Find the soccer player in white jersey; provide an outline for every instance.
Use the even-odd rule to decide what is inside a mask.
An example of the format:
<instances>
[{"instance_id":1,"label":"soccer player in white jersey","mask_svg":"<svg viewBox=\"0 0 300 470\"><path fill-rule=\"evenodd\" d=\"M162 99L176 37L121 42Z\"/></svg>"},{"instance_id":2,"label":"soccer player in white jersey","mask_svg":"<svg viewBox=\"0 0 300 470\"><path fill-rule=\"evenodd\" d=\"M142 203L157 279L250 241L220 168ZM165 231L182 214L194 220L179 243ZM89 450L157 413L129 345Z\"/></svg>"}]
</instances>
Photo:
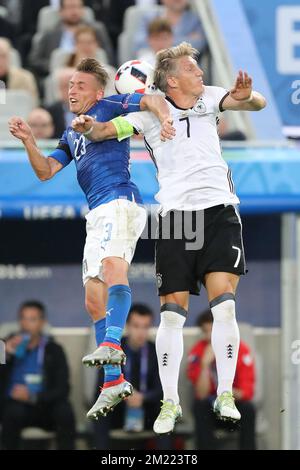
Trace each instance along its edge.
<instances>
[{"instance_id":1,"label":"soccer player in white jersey","mask_svg":"<svg viewBox=\"0 0 300 470\"><path fill-rule=\"evenodd\" d=\"M230 170L222 157L217 128L217 115L225 110L240 111L259 111L267 105L262 95L252 90L252 80L247 73L240 72L233 87L229 92L221 87L203 86L203 72L196 63L197 51L185 42L176 47L160 51L157 55L155 74L155 85L166 94L176 133L172 141L161 142L160 137L160 122L148 112L127 115L101 127L97 122L91 135L96 140L131 134L135 131L144 134L146 145L158 170L159 191L156 198L160 204L159 217L159 233L156 245L156 269L158 289L161 301L161 322L157 333L156 344L160 377L164 394L161 411L154 425L154 431L159 434L170 433L174 428L175 422L182 415L178 393L178 376L183 353L183 326L186 319L190 294L199 294L199 282L205 286L214 319L212 335L212 345L215 353L218 378L217 398L214 404L214 410L221 419L239 420L241 416L235 405L232 386L236 368L239 345L239 333L235 310L235 295L240 275L246 273L241 222L237 207L239 200L235 193ZM85 129L91 129L91 121L81 116L81 122L85 122ZM196 232L196 243L191 243L191 232ZM178 240L178 227L183 229L184 235ZM171 236L165 236L168 226L171 230Z\"/></svg>"}]
</instances>

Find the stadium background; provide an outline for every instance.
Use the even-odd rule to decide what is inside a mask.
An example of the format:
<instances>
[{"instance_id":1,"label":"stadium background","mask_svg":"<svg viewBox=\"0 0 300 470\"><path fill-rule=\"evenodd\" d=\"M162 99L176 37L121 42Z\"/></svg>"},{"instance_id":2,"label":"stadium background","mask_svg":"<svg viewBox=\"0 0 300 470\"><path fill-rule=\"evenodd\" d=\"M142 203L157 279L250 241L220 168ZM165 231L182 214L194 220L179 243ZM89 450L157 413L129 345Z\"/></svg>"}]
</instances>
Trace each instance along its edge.
<instances>
[{"instance_id":1,"label":"stadium background","mask_svg":"<svg viewBox=\"0 0 300 470\"><path fill-rule=\"evenodd\" d=\"M250 0L197 0L190 3L201 19L208 42L209 52L203 59L203 67L207 66L212 84L229 87L238 69L247 69L254 78L254 86L267 97L269 106L261 113L246 115L237 112L229 123L232 128L239 128L249 139L244 142L225 142L223 153L232 170L237 192L241 200L245 242L249 273L241 282L237 302L239 320L250 327L250 335L260 365L258 402L260 417L258 430L261 448L274 449L287 448L300 449L300 368L292 359L294 341L300 338L300 226L298 213L300 209L300 158L299 151L300 121L298 90L300 86L300 8L297 0L277 0L255 3ZM84 198L77 184L74 168L70 166L53 180L42 184L34 176L21 147L1 131L0 152L0 320L2 329L14 321L18 305L27 298L38 298L47 305L50 326L54 327L58 338L62 338L73 363L75 359L74 349L84 345L90 324L84 308L84 298L81 283L81 257L85 234L84 219L86 208ZM156 313L156 327L159 319L159 308L153 266L153 240L140 240L130 276L134 301L142 300L152 306ZM156 187L155 170L141 142L133 142L131 168L133 179L142 190L146 204L153 204ZM207 304L206 294L202 293L201 297L192 299L186 333L187 345L196 334L193 328L196 316ZM6 126L7 117L13 112L8 103L0 105L0 121L2 127ZM83 427L82 413L78 390L73 393L77 414ZM81 375L80 367L73 364L74 382L79 388ZM45 150L52 148L56 142L41 142ZM125 14L124 29L132 16L129 9ZM81 356L77 348L76 357Z\"/></svg>"}]
</instances>

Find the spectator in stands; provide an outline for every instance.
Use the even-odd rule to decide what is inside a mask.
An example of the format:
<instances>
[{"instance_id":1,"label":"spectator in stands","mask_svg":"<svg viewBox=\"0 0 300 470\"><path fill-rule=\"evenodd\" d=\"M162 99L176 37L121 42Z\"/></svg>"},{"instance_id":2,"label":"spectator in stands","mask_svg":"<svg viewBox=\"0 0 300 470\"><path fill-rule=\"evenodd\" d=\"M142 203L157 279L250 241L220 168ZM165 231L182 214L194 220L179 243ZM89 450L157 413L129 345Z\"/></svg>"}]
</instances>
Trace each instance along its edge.
<instances>
[{"instance_id":1,"label":"spectator in stands","mask_svg":"<svg viewBox=\"0 0 300 470\"><path fill-rule=\"evenodd\" d=\"M16 34L15 30L13 26L7 19L0 16L0 37L7 38L14 46L16 43Z\"/></svg>"},{"instance_id":2,"label":"spectator in stands","mask_svg":"<svg viewBox=\"0 0 300 470\"><path fill-rule=\"evenodd\" d=\"M29 115L27 121L32 130L35 139L50 139L54 138L54 125L52 117L50 113L46 110L42 108L34 108Z\"/></svg>"},{"instance_id":3,"label":"spectator in stands","mask_svg":"<svg viewBox=\"0 0 300 470\"><path fill-rule=\"evenodd\" d=\"M162 3L165 7L165 11L163 17L168 20L172 28L174 40L172 45L176 45L184 41L191 43L200 53L203 52L207 45L205 35L201 24L197 14L190 9L189 4L189 0L162 0ZM155 13L147 12L142 17L140 21L140 26L135 35L133 47L133 57L137 56L140 50L147 47L147 42L148 24L158 15Z\"/></svg>"},{"instance_id":4,"label":"spectator in stands","mask_svg":"<svg viewBox=\"0 0 300 470\"><path fill-rule=\"evenodd\" d=\"M20 9L20 20L19 29L18 48L21 54L23 61L24 66L28 65L27 61L27 57L30 51L33 37L36 32L37 26L37 21L39 12L44 6L50 6L51 0L21 0Z\"/></svg>"},{"instance_id":5,"label":"spectator in stands","mask_svg":"<svg viewBox=\"0 0 300 470\"><path fill-rule=\"evenodd\" d=\"M144 429L152 429L156 414L159 410L160 400L162 397L162 391L158 371L158 366L155 351L155 346L153 342L149 341L149 331L152 325L153 317L153 313L149 307L143 304L133 304L130 310L127 321L126 330L127 335L122 341L122 347L127 357L126 365L123 370L126 377L132 384L135 390L133 395L120 405L104 420L104 419L95 424L95 444L97 449L107 449L109 444L108 438L110 429L123 428L134 431L140 431Z\"/></svg>"},{"instance_id":6,"label":"spectator in stands","mask_svg":"<svg viewBox=\"0 0 300 470\"><path fill-rule=\"evenodd\" d=\"M160 3L156 0L118 0L118 5L117 9L114 0L109 0L106 4L101 13L105 17L108 30L113 43L114 48L116 48L118 36L122 32L123 26L124 15L127 8L131 6L145 6L150 7L155 4Z\"/></svg>"},{"instance_id":7,"label":"spectator in stands","mask_svg":"<svg viewBox=\"0 0 300 470\"><path fill-rule=\"evenodd\" d=\"M105 51L101 48L97 37L96 30L92 27L88 25L84 25L79 27L75 33L75 47L73 52L66 57L66 61L64 65L68 67L76 68L82 59L89 57L97 60L102 63L105 62L102 58L106 57Z\"/></svg>"},{"instance_id":8,"label":"spectator in stands","mask_svg":"<svg viewBox=\"0 0 300 470\"><path fill-rule=\"evenodd\" d=\"M27 427L38 427L56 432L57 443L58 449L74 449L75 426L73 410L68 400L69 388L69 370L63 349L44 333L46 317L44 305L37 301L28 301L21 305L19 311L19 332L11 335L6 341L6 348L7 362L5 366L0 367L0 405L2 412L2 441L4 449L19 449L21 430Z\"/></svg>"},{"instance_id":9,"label":"spectator in stands","mask_svg":"<svg viewBox=\"0 0 300 470\"><path fill-rule=\"evenodd\" d=\"M51 54L55 49L60 48L68 52L72 52L75 45L75 33L79 25L87 23L84 19L84 4L83 0L60 0L60 21L54 29L44 32L39 41L34 44L31 51L29 60L32 68L41 78L49 73L49 63ZM112 57L112 50L110 40L105 27L103 23L98 22L92 25L96 28L98 40L107 53L108 59L111 63Z\"/></svg>"},{"instance_id":10,"label":"spectator in stands","mask_svg":"<svg viewBox=\"0 0 300 470\"><path fill-rule=\"evenodd\" d=\"M59 8L60 4L60 0L19 0L20 4L20 15L21 19L20 26L20 32L23 42L25 38L32 38L37 31L37 25L38 17L39 13L42 8L47 6L51 6L55 9ZM99 0L86 0L85 5L90 7L94 7L94 3L99 3Z\"/></svg>"},{"instance_id":11,"label":"spectator in stands","mask_svg":"<svg viewBox=\"0 0 300 470\"><path fill-rule=\"evenodd\" d=\"M210 450L218 448L218 442L214 435L215 429L222 424L216 418L212 410L212 406L216 397L217 381L215 358L211 344L211 334L213 321L213 317L209 309L200 315L197 322L197 326L201 328L203 335L203 339L196 343L188 355L188 377L191 381L194 387L195 396L193 412L194 410L195 425L197 448L203 450ZM253 399L255 386L255 369L253 360L249 346L241 340L238 357L236 373L233 392L237 403L236 404L242 416L241 421L237 428L239 432L240 437L239 441L240 449L255 450L255 408L251 400ZM234 425L230 425L229 429L233 429Z\"/></svg>"},{"instance_id":12,"label":"spectator in stands","mask_svg":"<svg viewBox=\"0 0 300 470\"><path fill-rule=\"evenodd\" d=\"M163 49L170 48L173 43L173 35L172 28L170 24L167 19L161 18L157 18L149 23L148 28L148 47L140 50L138 55L138 59L148 61L151 65L155 66L156 58L156 53Z\"/></svg>"},{"instance_id":13,"label":"spectator in stands","mask_svg":"<svg viewBox=\"0 0 300 470\"><path fill-rule=\"evenodd\" d=\"M52 105L47 108L52 117L55 127L54 138L60 138L67 127L70 126L74 116L69 109L69 98L68 94L69 90L69 84L70 80L74 73L74 68L67 67L58 71L56 78L58 85L59 95L60 99Z\"/></svg>"},{"instance_id":14,"label":"spectator in stands","mask_svg":"<svg viewBox=\"0 0 300 470\"><path fill-rule=\"evenodd\" d=\"M32 97L33 103L34 106L38 105L39 98L38 97L38 91L36 83L34 77L31 72L21 68L17 68L10 65L11 50L11 46L8 40L0 37L0 80L4 82L7 89L10 90L24 90L28 92Z\"/></svg>"}]
</instances>

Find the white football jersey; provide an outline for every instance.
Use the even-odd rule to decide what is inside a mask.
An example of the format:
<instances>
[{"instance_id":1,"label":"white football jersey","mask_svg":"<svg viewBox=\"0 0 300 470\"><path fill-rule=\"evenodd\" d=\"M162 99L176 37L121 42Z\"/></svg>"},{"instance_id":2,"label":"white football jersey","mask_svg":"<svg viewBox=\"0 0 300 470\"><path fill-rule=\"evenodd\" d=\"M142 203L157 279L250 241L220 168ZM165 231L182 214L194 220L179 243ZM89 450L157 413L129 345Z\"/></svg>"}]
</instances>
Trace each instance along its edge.
<instances>
[{"instance_id":1,"label":"white football jersey","mask_svg":"<svg viewBox=\"0 0 300 470\"><path fill-rule=\"evenodd\" d=\"M228 93L225 89L218 87L206 86L204 91L194 107L186 110L179 108L171 99L167 98L176 131L176 137L163 143L160 139L161 126L159 120L150 112L132 113L124 117L140 133L144 134L146 146L157 169L157 175L160 189L155 198L161 205L160 213L164 214L171 209L182 210L199 210L222 204L238 204L239 200L235 193L231 172L223 158L217 128L217 116L220 111L223 99Z\"/></svg>"}]
</instances>

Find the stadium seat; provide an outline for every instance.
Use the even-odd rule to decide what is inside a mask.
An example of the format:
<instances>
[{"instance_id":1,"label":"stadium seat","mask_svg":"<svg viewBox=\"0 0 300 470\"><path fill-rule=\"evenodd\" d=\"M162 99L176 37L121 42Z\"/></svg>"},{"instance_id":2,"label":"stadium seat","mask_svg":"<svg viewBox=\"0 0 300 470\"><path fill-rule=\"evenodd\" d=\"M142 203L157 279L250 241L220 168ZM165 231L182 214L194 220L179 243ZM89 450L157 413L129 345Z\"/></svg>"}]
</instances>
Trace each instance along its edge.
<instances>
[{"instance_id":1,"label":"stadium seat","mask_svg":"<svg viewBox=\"0 0 300 470\"><path fill-rule=\"evenodd\" d=\"M158 15L164 11L164 7L159 5L148 7L134 6L128 7L125 13L124 17L123 28L123 32L119 35L118 40L118 61L120 65L128 60L133 59L133 40L135 33L137 30L142 17L146 13L150 12L154 12Z\"/></svg>"},{"instance_id":2,"label":"stadium seat","mask_svg":"<svg viewBox=\"0 0 300 470\"><path fill-rule=\"evenodd\" d=\"M6 103L4 106L0 106L0 140L9 140L14 139L9 132L8 125L8 121L11 116L17 115L25 119L27 118L30 112L34 107L34 102L32 96L27 91L21 90L7 90L5 95L6 97Z\"/></svg>"},{"instance_id":3,"label":"stadium seat","mask_svg":"<svg viewBox=\"0 0 300 470\"><path fill-rule=\"evenodd\" d=\"M152 5L150 6L131 6L126 9L123 22L123 31L131 31L133 36L137 29L141 20L145 13L150 13L152 12L158 15L162 14L164 10L164 7L160 5Z\"/></svg>"},{"instance_id":4,"label":"stadium seat","mask_svg":"<svg viewBox=\"0 0 300 470\"><path fill-rule=\"evenodd\" d=\"M17 49L11 49L10 62L11 66L15 67L20 68L22 67L22 63L20 55Z\"/></svg>"},{"instance_id":5,"label":"stadium seat","mask_svg":"<svg viewBox=\"0 0 300 470\"><path fill-rule=\"evenodd\" d=\"M3 7L5 6L0 6L0 17L7 18L8 14L8 12L7 8Z\"/></svg>"},{"instance_id":6,"label":"stadium seat","mask_svg":"<svg viewBox=\"0 0 300 470\"><path fill-rule=\"evenodd\" d=\"M50 6L44 6L39 12L37 24L37 32L42 33L48 30L53 28L58 23L59 19L59 14L58 10ZM84 17L87 22L91 22L95 21L95 16L93 10L89 7L85 7L85 15Z\"/></svg>"},{"instance_id":7,"label":"stadium seat","mask_svg":"<svg viewBox=\"0 0 300 470\"><path fill-rule=\"evenodd\" d=\"M0 338L2 339L6 337L12 333L13 332L18 330L18 326L17 322L10 322L8 323L1 323L0 328Z\"/></svg>"},{"instance_id":8,"label":"stadium seat","mask_svg":"<svg viewBox=\"0 0 300 470\"><path fill-rule=\"evenodd\" d=\"M23 441L52 441L55 437L55 433L53 432L47 431L41 428L35 427L29 427L22 430L21 437Z\"/></svg>"},{"instance_id":9,"label":"stadium seat","mask_svg":"<svg viewBox=\"0 0 300 470\"><path fill-rule=\"evenodd\" d=\"M68 58L70 54L64 50L60 48L58 48L53 51L50 58L50 66L49 68L51 73L60 68L64 67ZM96 59L101 63L106 64L107 64L108 60L107 55L104 49L100 48L97 51Z\"/></svg>"}]
</instances>

